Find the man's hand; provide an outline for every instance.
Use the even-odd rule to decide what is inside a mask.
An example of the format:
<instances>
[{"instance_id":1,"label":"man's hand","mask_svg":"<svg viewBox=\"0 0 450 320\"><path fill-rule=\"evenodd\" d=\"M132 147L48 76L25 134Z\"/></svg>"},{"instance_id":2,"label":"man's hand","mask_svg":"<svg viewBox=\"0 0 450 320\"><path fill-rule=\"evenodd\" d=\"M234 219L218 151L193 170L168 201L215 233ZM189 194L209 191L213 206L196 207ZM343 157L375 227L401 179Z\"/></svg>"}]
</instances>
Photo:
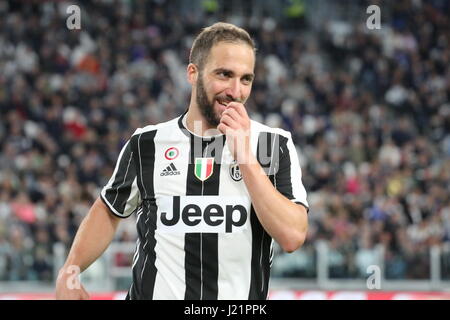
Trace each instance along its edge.
<instances>
[{"instance_id":1,"label":"man's hand","mask_svg":"<svg viewBox=\"0 0 450 320\"><path fill-rule=\"evenodd\" d=\"M82 285L79 279L80 269L76 266L71 266L67 267L63 267L60 271L56 283L56 300L89 300L90 296Z\"/></svg>"},{"instance_id":2,"label":"man's hand","mask_svg":"<svg viewBox=\"0 0 450 320\"><path fill-rule=\"evenodd\" d=\"M243 104L238 102L231 102L227 105L227 109L222 114L220 122L217 128L219 131L227 136L227 143L234 158L239 164L248 163L250 162L252 156L250 142L250 120L246 110Z\"/></svg>"},{"instance_id":3,"label":"man's hand","mask_svg":"<svg viewBox=\"0 0 450 320\"><path fill-rule=\"evenodd\" d=\"M112 215L106 205L99 197L94 203L86 216L81 223L74 240L70 251L66 261L59 273L56 282L56 299L89 299L89 295L80 283L79 278L80 273L85 270L97 259L101 256L113 239L116 230L121 219Z\"/></svg>"}]
</instances>

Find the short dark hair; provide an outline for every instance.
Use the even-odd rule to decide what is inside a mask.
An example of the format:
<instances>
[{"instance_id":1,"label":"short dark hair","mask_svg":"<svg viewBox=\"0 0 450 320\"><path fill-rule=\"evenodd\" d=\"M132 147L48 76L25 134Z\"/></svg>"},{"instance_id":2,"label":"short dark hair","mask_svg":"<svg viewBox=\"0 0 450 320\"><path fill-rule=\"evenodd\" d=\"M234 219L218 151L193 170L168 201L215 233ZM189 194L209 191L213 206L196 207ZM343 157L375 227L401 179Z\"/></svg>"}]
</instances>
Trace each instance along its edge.
<instances>
[{"instance_id":1,"label":"short dark hair","mask_svg":"<svg viewBox=\"0 0 450 320\"><path fill-rule=\"evenodd\" d=\"M189 62L197 65L200 70L201 70L206 62L212 47L219 42L224 42L237 43L242 42L249 45L255 53L256 51L255 43L248 32L241 28L229 23L218 22L208 27L204 28L194 41L191 50L189 58Z\"/></svg>"}]
</instances>

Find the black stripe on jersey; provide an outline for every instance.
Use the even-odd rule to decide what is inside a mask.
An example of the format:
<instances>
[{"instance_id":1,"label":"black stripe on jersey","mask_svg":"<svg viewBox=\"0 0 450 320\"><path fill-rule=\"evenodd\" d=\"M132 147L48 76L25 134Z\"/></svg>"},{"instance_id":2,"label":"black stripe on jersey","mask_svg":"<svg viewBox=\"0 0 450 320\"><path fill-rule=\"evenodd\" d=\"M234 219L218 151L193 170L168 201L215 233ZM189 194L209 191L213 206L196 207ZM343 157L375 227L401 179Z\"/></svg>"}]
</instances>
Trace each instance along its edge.
<instances>
[{"instance_id":1,"label":"black stripe on jersey","mask_svg":"<svg viewBox=\"0 0 450 320\"><path fill-rule=\"evenodd\" d=\"M133 159L133 153L131 149L130 143L127 143L123 152L121 156L118 160L118 168L111 187L106 190L105 195L106 200L102 199L107 206L113 214L121 218L127 217L124 215L119 215L114 212L111 207L118 212L124 214L127 201L130 196L132 188L132 184L136 175L136 170L135 165Z\"/></svg>"},{"instance_id":2,"label":"black stripe on jersey","mask_svg":"<svg viewBox=\"0 0 450 320\"><path fill-rule=\"evenodd\" d=\"M216 300L218 297L218 233L202 233L202 260L203 282L202 299L207 300ZM225 135L210 139L212 140L205 146L204 154L208 157L214 157L213 173L211 177L204 182L203 191L203 195L219 195L220 179L220 171L223 149L225 141Z\"/></svg>"},{"instance_id":3,"label":"black stripe on jersey","mask_svg":"<svg viewBox=\"0 0 450 320\"><path fill-rule=\"evenodd\" d=\"M155 144L154 140L157 130L154 130L134 136L131 142L133 150L136 154L137 183L142 195L142 200L143 212L138 222L137 229L140 242L138 249L139 256L133 271L133 281L132 290L130 290L130 299L152 299L157 271L155 264L156 255L155 251L156 241L155 236L157 212L157 207L155 202L154 185L154 180Z\"/></svg>"},{"instance_id":4,"label":"black stripe on jersey","mask_svg":"<svg viewBox=\"0 0 450 320\"><path fill-rule=\"evenodd\" d=\"M187 233L185 237L185 272L186 286L185 299L193 300L202 299L210 300L217 299L218 295L218 234L212 233ZM187 181L187 195L219 195L220 171L220 164L222 156L223 147L225 140L224 136L209 138L202 138L194 135L190 135L191 143L190 160L188 168ZM203 182L198 179L194 174L195 166L195 159L201 157L213 157L215 158L212 176ZM195 144L203 146L200 148L194 148Z\"/></svg>"},{"instance_id":5,"label":"black stripe on jersey","mask_svg":"<svg viewBox=\"0 0 450 320\"><path fill-rule=\"evenodd\" d=\"M288 146L288 138L280 136L280 161L279 159L280 164L279 166L280 170L278 170L274 178L273 182L278 191L290 200L295 199L293 192L292 179L300 179L300 177L292 177L291 170L291 152L296 152L296 150L290 150ZM303 203L299 201L294 202L301 205L309 212L309 207Z\"/></svg>"},{"instance_id":6,"label":"black stripe on jersey","mask_svg":"<svg viewBox=\"0 0 450 320\"><path fill-rule=\"evenodd\" d=\"M262 259L262 244L261 246L264 230L260 223L252 206L251 208L250 219L252 231L252 247L251 270L251 274L249 294L248 299L251 300L259 300L263 299L263 281L265 281L265 277L263 273Z\"/></svg>"},{"instance_id":7,"label":"black stripe on jersey","mask_svg":"<svg viewBox=\"0 0 450 320\"><path fill-rule=\"evenodd\" d=\"M200 256L201 252L201 248L200 244L201 240L201 233L185 233L185 281L186 283L185 300L199 300L201 295L201 285L202 273L201 258Z\"/></svg>"},{"instance_id":8,"label":"black stripe on jersey","mask_svg":"<svg viewBox=\"0 0 450 320\"><path fill-rule=\"evenodd\" d=\"M267 233L258 220L255 210L252 205L251 210L250 219L252 230L252 248L251 271L251 278L248 300L263 300L267 298L270 273L271 255L270 253L272 240L271 236Z\"/></svg>"},{"instance_id":9,"label":"black stripe on jersey","mask_svg":"<svg viewBox=\"0 0 450 320\"><path fill-rule=\"evenodd\" d=\"M274 185L279 192L289 199L294 199L292 187L291 172L291 168L290 151L288 147L287 148L287 143L288 139L286 137L280 136L279 161L279 169L274 176L274 180L273 181Z\"/></svg>"},{"instance_id":10,"label":"black stripe on jersey","mask_svg":"<svg viewBox=\"0 0 450 320\"><path fill-rule=\"evenodd\" d=\"M291 156L290 152L292 152L288 147L288 138L277 134L264 132L260 134L260 138L258 142L258 154L263 160L258 159L265 172L276 189L287 198L290 200L294 199L292 183L291 166ZM295 203L302 205L309 211L309 209L305 204L295 200ZM268 151L260 151L260 148L265 147ZM268 158L270 158L270 162L266 162Z\"/></svg>"}]
</instances>

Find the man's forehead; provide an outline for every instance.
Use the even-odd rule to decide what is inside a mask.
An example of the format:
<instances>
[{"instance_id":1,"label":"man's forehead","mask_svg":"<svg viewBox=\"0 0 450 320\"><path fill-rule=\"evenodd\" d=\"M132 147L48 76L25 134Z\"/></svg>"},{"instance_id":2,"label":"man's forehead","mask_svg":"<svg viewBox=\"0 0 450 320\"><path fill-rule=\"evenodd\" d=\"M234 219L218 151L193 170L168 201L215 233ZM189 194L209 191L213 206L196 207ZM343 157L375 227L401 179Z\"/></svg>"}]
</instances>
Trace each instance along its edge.
<instances>
[{"instance_id":1,"label":"man's forehead","mask_svg":"<svg viewBox=\"0 0 450 320\"><path fill-rule=\"evenodd\" d=\"M245 73L252 73L254 68L255 62L255 56L254 51L248 44L242 43L219 42L212 47L209 55L207 61L207 66L212 69L222 68ZM240 69L238 70L232 70L234 69Z\"/></svg>"}]
</instances>

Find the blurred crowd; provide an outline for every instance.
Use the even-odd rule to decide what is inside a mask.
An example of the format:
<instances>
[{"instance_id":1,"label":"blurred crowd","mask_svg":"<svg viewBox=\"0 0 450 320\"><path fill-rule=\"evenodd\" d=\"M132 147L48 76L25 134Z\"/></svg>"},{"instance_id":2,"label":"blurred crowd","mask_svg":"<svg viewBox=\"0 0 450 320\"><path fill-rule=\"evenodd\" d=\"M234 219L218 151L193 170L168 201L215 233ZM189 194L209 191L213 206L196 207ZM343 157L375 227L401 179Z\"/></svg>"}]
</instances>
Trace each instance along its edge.
<instances>
[{"instance_id":1,"label":"blurred crowd","mask_svg":"<svg viewBox=\"0 0 450 320\"><path fill-rule=\"evenodd\" d=\"M376 263L378 249L383 247L386 264L386 277L396 279L415 279L429 277L429 254L431 246L450 243L450 42L449 5L444 1L403 1L379 5L390 14L379 30L368 30L364 21L359 23L324 21L321 28L309 27L307 23L285 25L269 16L259 19L225 16L205 11L194 15L180 15L169 1L95 1L81 5L82 30L66 29L67 3L6 1L0 3L0 280L53 280L53 245L60 242L69 249L78 226L112 173L119 151L136 128L178 117L188 105L190 91L185 72L192 40L201 29L219 19L237 23L248 30L255 39L258 46L256 76L251 97L246 106L252 119L291 131L297 147L310 207L310 228L305 247L289 256L280 254L273 273L282 276L315 276L315 244L322 240L329 242L330 276L343 278L365 276L367 267ZM135 241L134 221L132 217L121 224L115 241ZM357 5L367 6L366 1L356 1Z\"/></svg>"}]
</instances>

